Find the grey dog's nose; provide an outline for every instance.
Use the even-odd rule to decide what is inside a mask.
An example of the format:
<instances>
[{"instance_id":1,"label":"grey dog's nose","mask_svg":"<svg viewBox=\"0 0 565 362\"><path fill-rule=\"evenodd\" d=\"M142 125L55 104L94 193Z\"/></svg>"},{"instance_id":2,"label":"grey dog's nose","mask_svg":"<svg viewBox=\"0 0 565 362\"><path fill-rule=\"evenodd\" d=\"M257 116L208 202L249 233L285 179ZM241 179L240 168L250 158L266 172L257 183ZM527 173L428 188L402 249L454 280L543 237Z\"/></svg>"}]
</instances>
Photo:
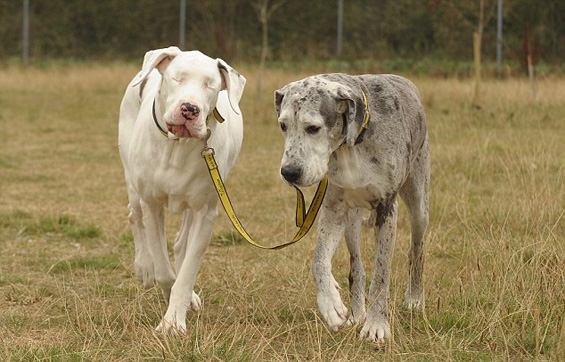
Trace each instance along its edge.
<instances>
[{"instance_id":1,"label":"grey dog's nose","mask_svg":"<svg viewBox=\"0 0 565 362\"><path fill-rule=\"evenodd\" d=\"M184 118L188 120L190 120L198 116L200 112L200 110L197 106L187 102L181 105L181 113Z\"/></svg>"},{"instance_id":2,"label":"grey dog's nose","mask_svg":"<svg viewBox=\"0 0 565 362\"><path fill-rule=\"evenodd\" d=\"M294 183L300 179L301 175L301 168L295 165L287 165L282 167L281 168L281 174L284 178L286 180L290 183Z\"/></svg>"}]
</instances>

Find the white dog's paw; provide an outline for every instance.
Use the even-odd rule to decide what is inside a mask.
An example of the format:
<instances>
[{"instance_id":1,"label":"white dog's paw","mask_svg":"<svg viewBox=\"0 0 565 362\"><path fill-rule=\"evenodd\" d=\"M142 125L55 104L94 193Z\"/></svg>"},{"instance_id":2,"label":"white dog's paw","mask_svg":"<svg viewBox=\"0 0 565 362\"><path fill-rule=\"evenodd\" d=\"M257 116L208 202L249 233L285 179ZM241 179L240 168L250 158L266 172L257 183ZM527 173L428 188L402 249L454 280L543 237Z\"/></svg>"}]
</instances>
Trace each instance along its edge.
<instances>
[{"instance_id":1,"label":"white dog's paw","mask_svg":"<svg viewBox=\"0 0 565 362\"><path fill-rule=\"evenodd\" d=\"M384 343L384 341L390 337L390 328L389 324L387 320L383 318L372 319L368 318L365 323L360 333L360 339L378 343Z\"/></svg>"},{"instance_id":2,"label":"white dog's paw","mask_svg":"<svg viewBox=\"0 0 565 362\"><path fill-rule=\"evenodd\" d=\"M318 293L317 300L320 311L324 319L332 331L337 331L347 320L347 309L341 299L336 285L330 288L330 290L326 293Z\"/></svg>"},{"instance_id":3,"label":"white dog's paw","mask_svg":"<svg viewBox=\"0 0 565 362\"><path fill-rule=\"evenodd\" d=\"M189 309L191 310L198 311L201 309L202 305L200 297L193 291L192 293L192 297L190 303Z\"/></svg>"},{"instance_id":4,"label":"white dog's paw","mask_svg":"<svg viewBox=\"0 0 565 362\"><path fill-rule=\"evenodd\" d=\"M169 334L173 335L184 334L187 330L186 323L184 320L180 321L175 318L169 318L168 319L166 315L156 328L157 332L164 334Z\"/></svg>"},{"instance_id":5,"label":"white dog's paw","mask_svg":"<svg viewBox=\"0 0 565 362\"><path fill-rule=\"evenodd\" d=\"M153 260L145 258L136 256L134 264L135 268L135 273L137 281L144 287L142 288L148 289L154 286L155 280L155 274Z\"/></svg>"}]
</instances>

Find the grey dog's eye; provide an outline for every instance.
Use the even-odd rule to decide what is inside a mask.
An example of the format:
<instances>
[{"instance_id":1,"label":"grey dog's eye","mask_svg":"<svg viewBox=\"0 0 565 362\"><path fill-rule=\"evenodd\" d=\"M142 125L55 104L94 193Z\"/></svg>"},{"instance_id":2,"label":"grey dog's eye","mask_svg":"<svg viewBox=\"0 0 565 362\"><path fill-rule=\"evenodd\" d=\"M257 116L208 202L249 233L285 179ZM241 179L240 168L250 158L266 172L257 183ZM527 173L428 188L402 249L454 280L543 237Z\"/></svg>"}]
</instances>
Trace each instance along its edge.
<instances>
[{"instance_id":1,"label":"grey dog's eye","mask_svg":"<svg viewBox=\"0 0 565 362\"><path fill-rule=\"evenodd\" d=\"M280 127L282 132L286 132L287 128L286 124L284 123L280 123Z\"/></svg>"},{"instance_id":2,"label":"grey dog's eye","mask_svg":"<svg viewBox=\"0 0 565 362\"><path fill-rule=\"evenodd\" d=\"M320 131L321 127L317 126L309 126L304 130L309 134L313 134L311 135L318 133Z\"/></svg>"}]
</instances>

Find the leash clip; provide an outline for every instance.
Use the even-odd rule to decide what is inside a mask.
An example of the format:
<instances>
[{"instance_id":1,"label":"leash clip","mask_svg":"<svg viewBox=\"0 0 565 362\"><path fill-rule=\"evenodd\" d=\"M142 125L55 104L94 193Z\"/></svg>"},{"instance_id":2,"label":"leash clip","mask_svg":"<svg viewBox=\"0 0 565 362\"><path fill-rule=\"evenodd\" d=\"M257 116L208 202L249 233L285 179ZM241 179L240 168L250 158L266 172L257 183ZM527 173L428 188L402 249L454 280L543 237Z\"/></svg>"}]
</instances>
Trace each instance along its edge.
<instances>
[{"instance_id":1,"label":"leash clip","mask_svg":"<svg viewBox=\"0 0 565 362\"><path fill-rule=\"evenodd\" d=\"M204 147L203 149L202 147L201 154L202 158L206 158L206 156L211 154L212 156L215 155L215 150L213 148L209 147Z\"/></svg>"},{"instance_id":2,"label":"leash clip","mask_svg":"<svg viewBox=\"0 0 565 362\"><path fill-rule=\"evenodd\" d=\"M207 133L205 137L203 139L204 146L201 151L201 155L204 159L207 155L212 154L210 155L215 155L215 152L213 148L212 147L208 147L208 139L210 138L211 134L211 129L209 128L207 128Z\"/></svg>"}]
</instances>

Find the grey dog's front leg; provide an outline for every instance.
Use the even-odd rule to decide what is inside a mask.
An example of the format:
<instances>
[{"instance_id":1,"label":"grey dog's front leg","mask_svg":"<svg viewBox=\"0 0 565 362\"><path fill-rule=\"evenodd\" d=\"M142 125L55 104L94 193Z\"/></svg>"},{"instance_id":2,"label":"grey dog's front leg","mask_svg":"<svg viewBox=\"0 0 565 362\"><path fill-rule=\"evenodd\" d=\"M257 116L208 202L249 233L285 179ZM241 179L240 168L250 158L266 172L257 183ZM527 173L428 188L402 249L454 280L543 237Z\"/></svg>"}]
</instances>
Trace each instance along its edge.
<instances>
[{"instance_id":1,"label":"grey dog's front leg","mask_svg":"<svg viewBox=\"0 0 565 362\"><path fill-rule=\"evenodd\" d=\"M344 235L347 217L347 209L339 197L341 190L330 185L321 212L319 223L318 242L316 247L312 265L313 273L317 288L317 302L321 313L324 319L332 330L336 330L346 322L347 318L347 309L341 299L339 291L339 286L333 276L331 270L332 267L331 262L338 245Z\"/></svg>"},{"instance_id":2,"label":"grey dog's front leg","mask_svg":"<svg viewBox=\"0 0 565 362\"><path fill-rule=\"evenodd\" d=\"M348 221L345 230L345 238L350 257L350 263L349 284L351 303L351 310L348 319L348 323L353 324L359 323L363 321L366 315L365 304L365 295L366 275L361 258L360 241L360 235L362 219L363 214L361 209L351 209L348 213Z\"/></svg>"},{"instance_id":3,"label":"grey dog's front leg","mask_svg":"<svg viewBox=\"0 0 565 362\"><path fill-rule=\"evenodd\" d=\"M366 320L360 334L360 338L378 342L384 342L384 339L390 337L390 327L388 319L388 303L391 266L396 235L397 215L397 201L395 199L382 203L377 210L377 217L375 227L376 240L375 241L376 256L374 273L369 292L369 309Z\"/></svg>"}]
</instances>

